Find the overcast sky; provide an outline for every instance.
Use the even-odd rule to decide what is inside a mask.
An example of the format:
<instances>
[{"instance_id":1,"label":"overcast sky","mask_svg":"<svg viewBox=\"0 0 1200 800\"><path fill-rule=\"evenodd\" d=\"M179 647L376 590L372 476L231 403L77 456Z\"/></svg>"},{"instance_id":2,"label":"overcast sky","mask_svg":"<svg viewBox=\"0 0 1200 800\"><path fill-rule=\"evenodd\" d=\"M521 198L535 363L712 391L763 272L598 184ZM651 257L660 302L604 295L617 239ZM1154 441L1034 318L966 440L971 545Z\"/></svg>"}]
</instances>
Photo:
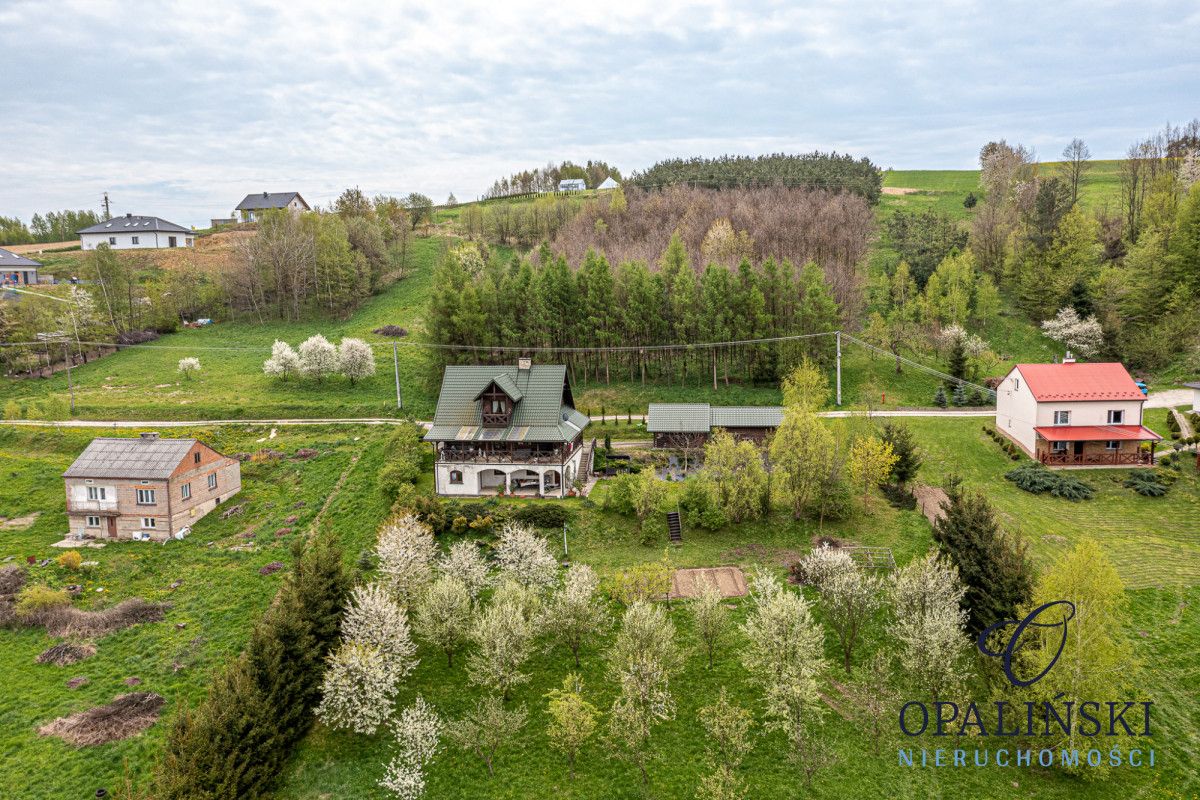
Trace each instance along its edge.
<instances>
[{"instance_id":1,"label":"overcast sky","mask_svg":"<svg viewBox=\"0 0 1200 800\"><path fill-rule=\"evenodd\" d=\"M1051 161L1074 135L1084 137L1097 157L1117 158L1134 138L1200 114L1200 3L1187 2L943 2L813 3L562 0L356 4L310 0L171 3L0 1L0 214L24 218L49 209L97 207L106 189L117 213L155 214L186 225L229 213L247 192L299 190L311 204L327 203L348 185L371 194L422 191L441 203L449 193L473 199L498 177L551 160L601 158L629 173L665 157L835 149L869 157L884 168L974 168L979 145L994 137L1023 142Z\"/></svg>"}]
</instances>

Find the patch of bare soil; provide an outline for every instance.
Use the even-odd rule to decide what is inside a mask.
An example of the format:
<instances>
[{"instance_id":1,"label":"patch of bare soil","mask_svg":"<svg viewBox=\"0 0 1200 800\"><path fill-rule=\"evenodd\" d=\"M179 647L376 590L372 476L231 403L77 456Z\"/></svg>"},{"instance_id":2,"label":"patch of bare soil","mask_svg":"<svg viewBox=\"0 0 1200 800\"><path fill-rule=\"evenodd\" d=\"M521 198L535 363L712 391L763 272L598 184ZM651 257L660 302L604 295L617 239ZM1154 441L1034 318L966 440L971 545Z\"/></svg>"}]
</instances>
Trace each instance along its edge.
<instances>
[{"instance_id":1,"label":"patch of bare soil","mask_svg":"<svg viewBox=\"0 0 1200 800\"><path fill-rule=\"evenodd\" d=\"M39 517L41 512L34 512L23 516L10 519L0 519L4 520L0 524L0 529L7 530L25 530L32 526Z\"/></svg>"},{"instance_id":2,"label":"patch of bare soil","mask_svg":"<svg viewBox=\"0 0 1200 800\"><path fill-rule=\"evenodd\" d=\"M912 492L917 501L918 507L932 525L943 517L942 504L948 502L948 498L943 488L924 485L914 485Z\"/></svg>"},{"instance_id":3,"label":"patch of bare soil","mask_svg":"<svg viewBox=\"0 0 1200 800\"><path fill-rule=\"evenodd\" d=\"M15 596L26 583L26 572L24 568L16 565L10 565L0 568L0 598Z\"/></svg>"},{"instance_id":4,"label":"patch of bare soil","mask_svg":"<svg viewBox=\"0 0 1200 800\"><path fill-rule=\"evenodd\" d=\"M115 697L111 703L54 720L38 729L38 733L44 736L55 736L75 746L87 746L103 744L128 738L137 734L155 724L166 702L162 696L147 692L135 692Z\"/></svg>"},{"instance_id":5,"label":"patch of bare soil","mask_svg":"<svg viewBox=\"0 0 1200 800\"><path fill-rule=\"evenodd\" d=\"M883 187L881 191L885 195L908 195L917 193L921 190L915 188L897 187Z\"/></svg>"},{"instance_id":6,"label":"patch of bare soil","mask_svg":"<svg viewBox=\"0 0 1200 800\"><path fill-rule=\"evenodd\" d=\"M97 611L88 611L68 607L51 609L22 619L26 624L43 625L49 635L59 637L78 637L87 638L100 637L137 624L162 621L171 605L162 603L151 603L139 598L129 598L110 608Z\"/></svg>"},{"instance_id":7,"label":"patch of bare soil","mask_svg":"<svg viewBox=\"0 0 1200 800\"><path fill-rule=\"evenodd\" d=\"M35 662L39 664L51 664L57 666L64 666L73 664L95 655L96 649L93 644L79 644L67 642L62 642L51 647L36 657Z\"/></svg>"},{"instance_id":8,"label":"patch of bare soil","mask_svg":"<svg viewBox=\"0 0 1200 800\"><path fill-rule=\"evenodd\" d=\"M782 566L786 567L803 556L804 552L783 548L770 548L758 543L752 543L735 547L721 553L719 557L721 561L739 562L756 561L762 562L769 561L775 561Z\"/></svg>"},{"instance_id":9,"label":"patch of bare soil","mask_svg":"<svg viewBox=\"0 0 1200 800\"><path fill-rule=\"evenodd\" d=\"M747 587L741 568L727 566L725 567L685 569L676 570L672 579L670 598L692 598L699 597L706 581L714 583L721 592L723 597L739 597L747 595Z\"/></svg>"}]
</instances>

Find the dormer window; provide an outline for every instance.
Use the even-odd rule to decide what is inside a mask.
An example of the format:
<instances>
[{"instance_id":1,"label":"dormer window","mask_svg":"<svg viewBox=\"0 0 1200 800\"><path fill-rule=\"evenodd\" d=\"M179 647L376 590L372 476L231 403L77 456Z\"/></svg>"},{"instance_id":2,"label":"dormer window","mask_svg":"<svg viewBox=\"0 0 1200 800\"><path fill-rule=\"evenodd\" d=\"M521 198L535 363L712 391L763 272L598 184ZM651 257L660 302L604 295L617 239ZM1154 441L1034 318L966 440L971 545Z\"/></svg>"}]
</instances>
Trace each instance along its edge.
<instances>
[{"instance_id":1,"label":"dormer window","mask_svg":"<svg viewBox=\"0 0 1200 800\"><path fill-rule=\"evenodd\" d=\"M512 381L506 376L501 376L491 382L475 397L480 403L481 422L484 427L499 428L508 427L511 423L516 404L520 401L522 394Z\"/></svg>"}]
</instances>

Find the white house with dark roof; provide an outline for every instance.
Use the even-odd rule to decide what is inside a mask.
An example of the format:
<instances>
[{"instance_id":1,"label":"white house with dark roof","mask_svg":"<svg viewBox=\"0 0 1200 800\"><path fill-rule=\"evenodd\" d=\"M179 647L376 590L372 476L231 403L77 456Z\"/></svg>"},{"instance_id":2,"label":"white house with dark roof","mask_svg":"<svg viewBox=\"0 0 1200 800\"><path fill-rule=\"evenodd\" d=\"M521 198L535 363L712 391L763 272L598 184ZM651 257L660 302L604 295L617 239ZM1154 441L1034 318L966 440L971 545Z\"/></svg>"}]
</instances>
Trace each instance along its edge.
<instances>
[{"instance_id":1,"label":"white house with dark roof","mask_svg":"<svg viewBox=\"0 0 1200 800\"><path fill-rule=\"evenodd\" d=\"M38 284L38 268L42 266L39 262L0 247L0 286L20 286Z\"/></svg>"},{"instance_id":2,"label":"white house with dark roof","mask_svg":"<svg viewBox=\"0 0 1200 800\"><path fill-rule=\"evenodd\" d=\"M239 462L194 439L162 439L157 433L147 432L135 438L94 438L70 467L63 473L70 538L165 540L182 533L215 507L241 490Z\"/></svg>"},{"instance_id":3,"label":"white house with dark roof","mask_svg":"<svg viewBox=\"0 0 1200 800\"><path fill-rule=\"evenodd\" d=\"M310 210L309 206L298 192L265 192L248 194L235 209L235 216L239 216L243 222L255 221L262 212L270 210L284 209L296 214Z\"/></svg>"},{"instance_id":4,"label":"white house with dark roof","mask_svg":"<svg viewBox=\"0 0 1200 800\"><path fill-rule=\"evenodd\" d=\"M1060 363L1015 365L997 387L996 428L1020 446L1027 454L1048 466L1152 466L1154 444L1162 438L1143 425L1143 408L1146 397L1121 363L1078 363L1069 358Z\"/></svg>"},{"instance_id":5,"label":"white house with dark roof","mask_svg":"<svg viewBox=\"0 0 1200 800\"><path fill-rule=\"evenodd\" d=\"M503 493L528 496L565 497L590 466L590 446L583 443L583 431L591 420L575 408L566 369L564 365L532 365L529 359L521 359L516 366L448 366L445 370L432 426L424 438L436 447L435 490L440 495L469 496Z\"/></svg>"},{"instance_id":6,"label":"white house with dark roof","mask_svg":"<svg viewBox=\"0 0 1200 800\"><path fill-rule=\"evenodd\" d=\"M190 229L154 216L126 214L122 217L116 217L78 231L83 250L93 250L104 243L114 250L194 247L194 232Z\"/></svg>"},{"instance_id":7,"label":"white house with dark roof","mask_svg":"<svg viewBox=\"0 0 1200 800\"><path fill-rule=\"evenodd\" d=\"M563 192L573 192L586 190L586 183L584 179L580 178L572 179L561 179L558 185L558 191Z\"/></svg>"}]
</instances>

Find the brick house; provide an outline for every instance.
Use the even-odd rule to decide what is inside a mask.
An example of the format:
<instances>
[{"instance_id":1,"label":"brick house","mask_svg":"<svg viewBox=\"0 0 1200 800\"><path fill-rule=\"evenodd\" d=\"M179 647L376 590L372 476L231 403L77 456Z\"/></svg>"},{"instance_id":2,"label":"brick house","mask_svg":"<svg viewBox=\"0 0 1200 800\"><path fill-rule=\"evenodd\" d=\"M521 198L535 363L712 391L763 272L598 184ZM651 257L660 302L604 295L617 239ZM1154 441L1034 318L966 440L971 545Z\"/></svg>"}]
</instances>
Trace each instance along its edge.
<instances>
[{"instance_id":1,"label":"brick house","mask_svg":"<svg viewBox=\"0 0 1200 800\"><path fill-rule=\"evenodd\" d=\"M1017 443L1028 455L1048 466L1150 466L1153 462L1153 446L1162 438L1143 425L1143 408L1146 397L1121 363L1078 363L1068 357L1060 364L1016 364L997 387L996 429Z\"/></svg>"},{"instance_id":2,"label":"brick house","mask_svg":"<svg viewBox=\"0 0 1200 800\"><path fill-rule=\"evenodd\" d=\"M149 431L136 438L95 438L64 473L67 511L71 538L166 540L180 535L211 510L241 490L239 462L194 439L164 439Z\"/></svg>"}]
</instances>

